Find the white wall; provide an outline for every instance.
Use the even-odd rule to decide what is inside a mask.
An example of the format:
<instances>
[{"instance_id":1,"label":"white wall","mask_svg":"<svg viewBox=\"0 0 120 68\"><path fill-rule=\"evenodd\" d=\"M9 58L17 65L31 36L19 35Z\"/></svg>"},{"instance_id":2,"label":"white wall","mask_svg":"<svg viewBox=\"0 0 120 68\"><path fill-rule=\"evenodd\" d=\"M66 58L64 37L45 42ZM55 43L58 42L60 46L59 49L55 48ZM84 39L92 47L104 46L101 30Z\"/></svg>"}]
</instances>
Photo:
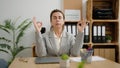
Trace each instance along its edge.
<instances>
[{"instance_id":1,"label":"white wall","mask_svg":"<svg viewBox=\"0 0 120 68\"><path fill-rule=\"evenodd\" d=\"M47 32L50 27L50 23L49 18L51 10L56 9L62 9L62 0L0 0L0 20L1 24L5 19L11 19L13 20L20 16L20 21L25 20L27 18L31 18L31 20L34 15L37 19L38 20L43 22L43 27L44 25L47 29ZM20 43L21 44L28 47L29 46L31 46L32 42L35 42L34 33L35 30L33 24L26 32L25 36L24 37ZM85 7L86 7L85 5L85 1L87 0L83 0L83 7ZM5 55L6 54L0 56L0 57L9 58ZM83 17L85 18L86 13L83 13ZM1 31L0 33L0 36L4 35ZM87 10L84 8L83 11L84 12ZM19 22L18 23L19 25Z\"/></svg>"},{"instance_id":2,"label":"white wall","mask_svg":"<svg viewBox=\"0 0 120 68\"><path fill-rule=\"evenodd\" d=\"M61 9L61 0L0 0L0 22L2 22L6 19L8 19L8 18L13 20L20 16L21 22L24 18L24 20L27 18L31 18L31 20L33 16L35 16L38 18L36 19L43 22L43 26L44 26L49 29L50 24L49 19L50 11L57 8L57 9ZM26 42L28 44L23 43L27 46L31 45L29 44L32 40L33 42L34 36L34 29L33 24L30 29L26 32L29 32L25 35L27 35L25 39L27 39ZM18 23L19 25L19 22Z\"/></svg>"}]
</instances>

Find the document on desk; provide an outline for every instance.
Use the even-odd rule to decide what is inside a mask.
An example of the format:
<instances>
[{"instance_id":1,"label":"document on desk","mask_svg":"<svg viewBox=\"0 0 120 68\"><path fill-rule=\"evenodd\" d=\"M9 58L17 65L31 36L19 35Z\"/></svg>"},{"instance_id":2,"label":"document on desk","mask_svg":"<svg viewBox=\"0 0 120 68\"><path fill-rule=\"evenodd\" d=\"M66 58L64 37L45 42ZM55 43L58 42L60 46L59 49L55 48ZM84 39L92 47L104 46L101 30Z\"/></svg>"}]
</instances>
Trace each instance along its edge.
<instances>
[{"instance_id":1,"label":"document on desk","mask_svg":"<svg viewBox=\"0 0 120 68\"><path fill-rule=\"evenodd\" d=\"M97 56L92 56L92 61L103 61L107 59ZM69 59L72 60L70 61L81 62L81 57L73 57Z\"/></svg>"}]
</instances>

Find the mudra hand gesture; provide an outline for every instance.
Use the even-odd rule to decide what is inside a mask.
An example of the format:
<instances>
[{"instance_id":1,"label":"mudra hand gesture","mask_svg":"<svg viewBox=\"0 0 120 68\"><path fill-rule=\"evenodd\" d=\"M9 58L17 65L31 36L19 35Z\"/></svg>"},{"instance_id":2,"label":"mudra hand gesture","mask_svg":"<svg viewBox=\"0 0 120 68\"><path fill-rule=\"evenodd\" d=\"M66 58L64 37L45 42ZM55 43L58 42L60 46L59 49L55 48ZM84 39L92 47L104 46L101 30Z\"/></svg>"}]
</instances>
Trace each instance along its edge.
<instances>
[{"instance_id":1,"label":"mudra hand gesture","mask_svg":"<svg viewBox=\"0 0 120 68\"><path fill-rule=\"evenodd\" d=\"M85 19L80 20L82 21L78 21L77 26L79 32L83 32L85 27L87 26L87 20Z\"/></svg>"},{"instance_id":2,"label":"mudra hand gesture","mask_svg":"<svg viewBox=\"0 0 120 68\"><path fill-rule=\"evenodd\" d=\"M39 22L37 22L35 17L33 17L33 23L35 28L37 32L40 32L42 27L42 22L37 21Z\"/></svg>"}]
</instances>

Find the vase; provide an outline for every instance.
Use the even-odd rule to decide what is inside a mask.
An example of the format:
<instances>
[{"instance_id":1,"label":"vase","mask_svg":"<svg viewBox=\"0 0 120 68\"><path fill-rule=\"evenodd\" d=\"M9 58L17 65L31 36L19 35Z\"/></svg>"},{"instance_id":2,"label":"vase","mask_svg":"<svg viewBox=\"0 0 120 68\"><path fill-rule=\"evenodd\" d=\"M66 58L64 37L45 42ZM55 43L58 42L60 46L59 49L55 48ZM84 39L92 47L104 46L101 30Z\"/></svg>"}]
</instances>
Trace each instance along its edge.
<instances>
[{"instance_id":1,"label":"vase","mask_svg":"<svg viewBox=\"0 0 120 68\"><path fill-rule=\"evenodd\" d=\"M70 60L69 59L67 60L62 60L61 58L60 63L60 68L69 68L70 66Z\"/></svg>"},{"instance_id":2,"label":"vase","mask_svg":"<svg viewBox=\"0 0 120 68\"><path fill-rule=\"evenodd\" d=\"M107 43L111 43L111 40L107 40Z\"/></svg>"}]
</instances>

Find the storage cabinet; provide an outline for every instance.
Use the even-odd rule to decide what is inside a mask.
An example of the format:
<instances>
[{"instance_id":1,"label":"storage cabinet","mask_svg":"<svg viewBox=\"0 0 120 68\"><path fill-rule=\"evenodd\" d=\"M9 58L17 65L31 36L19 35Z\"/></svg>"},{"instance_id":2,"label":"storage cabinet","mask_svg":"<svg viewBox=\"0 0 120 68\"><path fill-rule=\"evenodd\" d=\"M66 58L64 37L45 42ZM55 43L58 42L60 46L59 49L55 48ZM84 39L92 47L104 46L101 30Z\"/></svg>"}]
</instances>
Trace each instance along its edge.
<instances>
[{"instance_id":1,"label":"storage cabinet","mask_svg":"<svg viewBox=\"0 0 120 68\"><path fill-rule=\"evenodd\" d=\"M87 9L86 13L86 17L89 22L90 20L88 27L88 34L85 35L84 41L84 45L92 45L94 49L94 55L98 55L111 60L118 62L118 50L119 42L118 44L119 34L119 21L118 16L119 4L119 0L87 0L87 5L86 9ZM83 8L82 7L82 0L64 0L63 3L63 9L64 7L63 11L70 9L75 10L80 10L80 17L81 15L80 19L81 21L82 15L82 9L85 9ZM71 25L71 29L72 28L74 24L75 27L76 25L78 21L78 20L75 21L71 20L67 20L66 22L65 20L65 25ZM108 35L112 37L112 41L109 43L107 43L106 35L107 37ZM71 32L74 30L70 30ZM69 29L68 26L67 29ZM76 27L75 30L77 29ZM77 34L77 31L76 32Z\"/></svg>"},{"instance_id":2,"label":"storage cabinet","mask_svg":"<svg viewBox=\"0 0 120 68\"><path fill-rule=\"evenodd\" d=\"M91 35L90 40L91 44L92 42L93 47L98 47L94 49L94 55L98 55L111 60L118 62L118 49L119 43L118 45L119 31L119 21L118 16L119 4L119 0L88 0L87 3L87 19L91 20L90 21L91 27L90 37ZM109 43L107 43L107 39L106 38L108 35L112 37L112 41ZM96 31L97 35L93 34L95 33L95 30L98 30ZM103 31L102 29L103 27Z\"/></svg>"}]
</instances>

